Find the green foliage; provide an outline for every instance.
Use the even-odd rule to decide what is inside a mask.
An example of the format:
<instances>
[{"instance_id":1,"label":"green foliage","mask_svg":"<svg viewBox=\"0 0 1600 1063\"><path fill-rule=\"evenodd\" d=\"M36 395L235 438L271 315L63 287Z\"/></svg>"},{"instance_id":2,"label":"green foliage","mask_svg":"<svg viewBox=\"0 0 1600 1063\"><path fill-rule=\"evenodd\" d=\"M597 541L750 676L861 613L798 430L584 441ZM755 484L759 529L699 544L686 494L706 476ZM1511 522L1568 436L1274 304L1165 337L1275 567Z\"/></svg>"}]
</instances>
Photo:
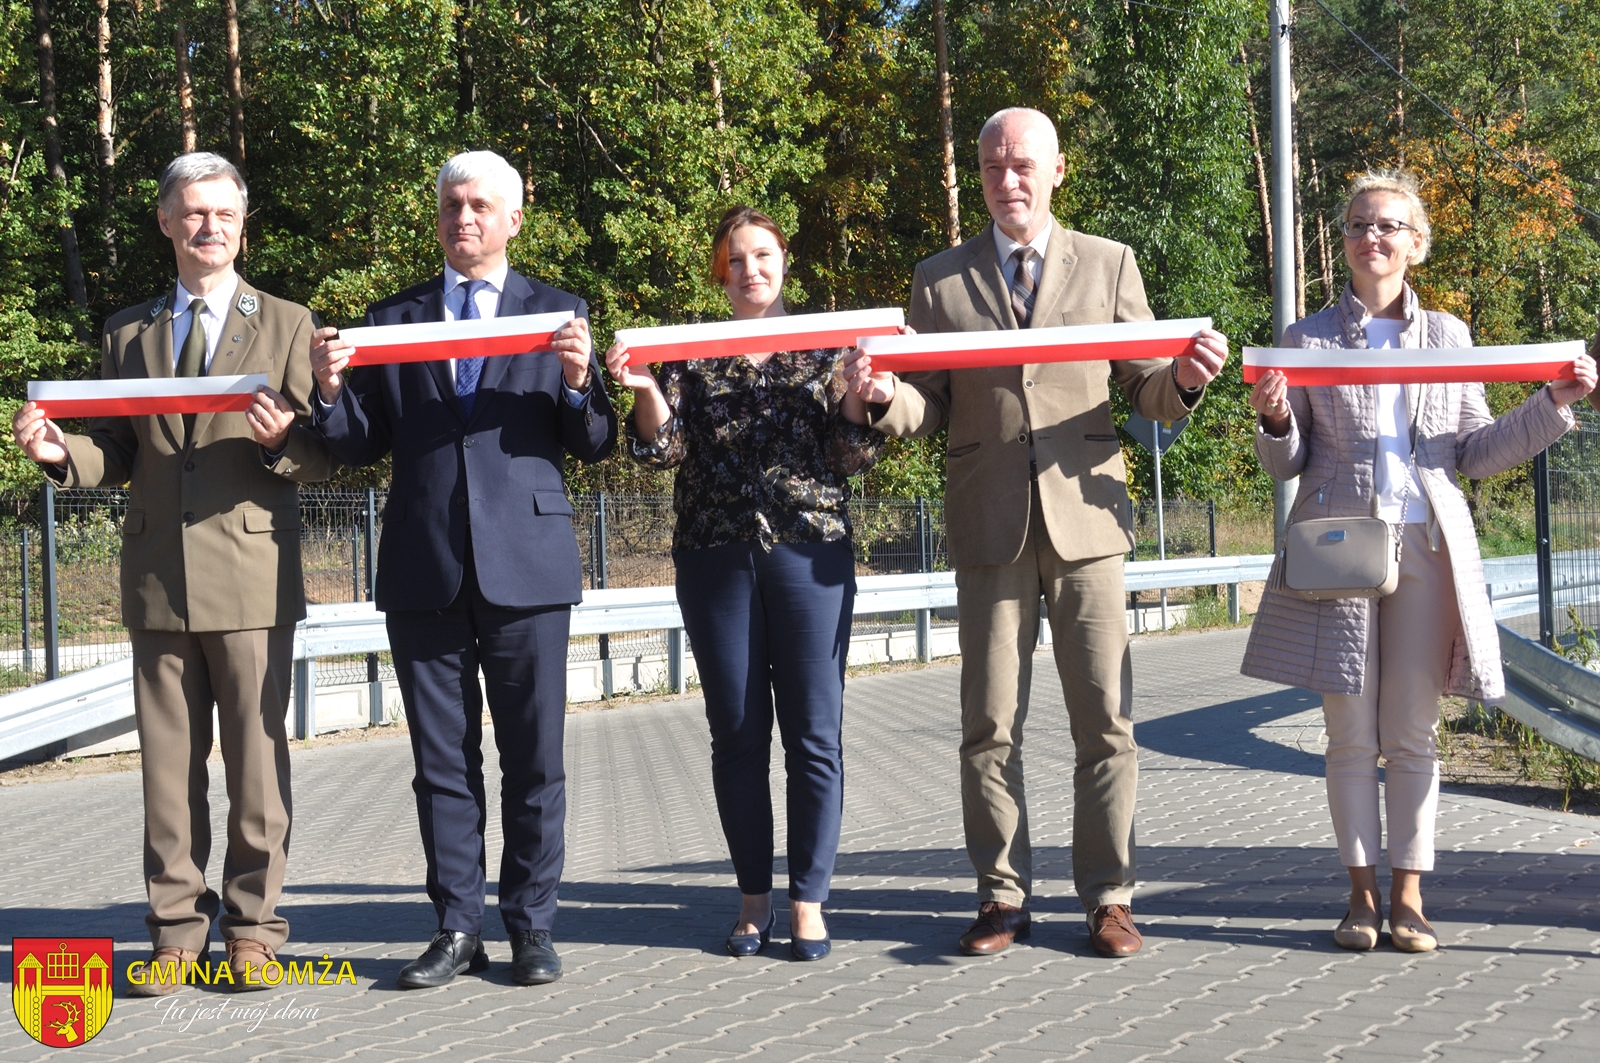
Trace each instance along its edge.
<instances>
[{"instance_id":1,"label":"green foliage","mask_svg":"<svg viewBox=\"0 0 1600 1063\"><path fill-rule=\"evenodd\" d=\"M526 216L511 256L517 269L588 298L602 345L620 325L721 318L727 307L706 272L711 226L729 204L746 201L771 213L793 234L789 305L800 311L904 304L916 261L943 249L946 212L929 0L545 0L321 0L281 4L246 0L240 7L249 221L243 271L268 291L307 303L335 324L357 321L368 303L437 272L432 175L457 150L493 148L523 174ZM1600 8L1514 0L1330 0L1337 11L1389 56L1403 51L1410 76L1459 115L1470 136L1408 94L1401 123L1394 84L1317 7L1301 5L1297 27L1298 124L1309 311L1343 285L1326 225L1349 173L1402 160L1425 170L1438 226L1434 259L1416 275L1429 303L1464 314L1484 342L1583 336L1600 308L1600 229L1572 207L1599 204L1600 116L1590 104L1600 89ZM994 109L1026 102L1057 121L1069 172L1053 206L1067 224L1132 245L1157 316L1212 316L1236 344L1266 341L1268 299L1246 86L1267 106L1264 4L1202 0L1156 7L1072 0L948 0L946 8L962 233L972 237L987 223L975 162L977 130ZM153 222L156 176L182 144L174 31L184 26L199 148L230 151L225 32L220 6L189 0L110 5L114 160L103 165L96 130L96 5L90 0L50 0L65 182L46 174L34 0L0 0L0 413L14 407L28 378L92 375L97 357L71 339L171 284L171 251ZM1251 452L1245 387L1230 366L1164 464L1166 493L1260 507L1271 491ZM868 493L942 494L943 442L895 442L861 485ZM586 489L664 490L664 481L621 457L577 474ZM65 293L61 233L70 224L80 245L90 305L80 312ZM1520 496L1527 479L1518 471L1468 488L1476 504ZM29 487L38 477L13 452L0 451L0 487ZM1151 457L1127 445L1134 494L1151 497ZM1509 385L1490 394L1498 412L1526 393Z\"/></svg>"},{"instance_id":2,"label":"green foliage","mask_svg":"<svg viewBox=\"0 0 1600 1063\"><path fill-rule=\"evenodd\" d=\"M1570 644L1564 639L1561 646L1562 655L1586 668L1592 668L1597 660L1600 660L1600 643L1597 639L1595 630L1584 621L1575 604L1568 604L1567 609L1569 628L1567 635Z\"/></svg>"}]
</instances>

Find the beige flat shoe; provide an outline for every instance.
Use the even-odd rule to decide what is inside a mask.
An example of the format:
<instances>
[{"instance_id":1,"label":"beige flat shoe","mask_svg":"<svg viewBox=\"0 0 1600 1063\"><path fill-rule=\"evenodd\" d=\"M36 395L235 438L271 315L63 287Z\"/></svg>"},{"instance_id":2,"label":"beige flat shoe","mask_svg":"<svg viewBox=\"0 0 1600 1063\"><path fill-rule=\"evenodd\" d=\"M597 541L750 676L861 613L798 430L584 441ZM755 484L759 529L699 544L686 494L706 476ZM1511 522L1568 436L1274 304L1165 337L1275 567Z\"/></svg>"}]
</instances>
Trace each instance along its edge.
<instances>
[{"instance_id":1,"label":"beige flat shoe","mask_svg":"<svg viewBox=\"0 0 1600 1063\"><path fill-rule=\"evenodd\" d=\"M1438 946L1438 939L1432 927L1425 920L1419 921L1408 919L1402 919L1398 921L1390 920L1390 937L1395 948L1402 952L1419 953L1434 951Z\"/></svg>"},{"instance_id":2,"label":"beige flat shoe","mask_svg":"<svg viewBox=\"0 0 1600 1063\"><path fill-rule=\"evenodd\" d=\"M1379 938L1379 930L1381 926L1381 916L1377 916L1378 924L1374 925L1356 920L1349 911L1333 933L1335 943L1342 948L1354 951L1366 951L1375 948Z\"/></svg>"}]
</instances>

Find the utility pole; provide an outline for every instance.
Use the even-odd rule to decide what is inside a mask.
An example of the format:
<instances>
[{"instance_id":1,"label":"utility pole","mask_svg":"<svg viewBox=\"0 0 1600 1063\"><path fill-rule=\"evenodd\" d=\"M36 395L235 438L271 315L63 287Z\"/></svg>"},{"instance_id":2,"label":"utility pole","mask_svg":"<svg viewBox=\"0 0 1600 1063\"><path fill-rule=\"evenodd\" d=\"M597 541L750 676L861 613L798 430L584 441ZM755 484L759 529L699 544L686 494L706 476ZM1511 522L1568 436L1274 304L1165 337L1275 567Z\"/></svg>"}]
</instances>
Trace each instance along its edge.
<instances>
[{"instance_id":1,"label":"utility pole","mask_svg":"<svg viewBox=\"0 0 1600 1063\"><path fill-rule=\"evenodd\" d=\"M1272 238L1273 344L1280 347L1284 332L1295 319L1296 296L1295 257L1295 198L1293 182L1294 147L1290 42L1291 0L1271 0L1270 28L1271 56ZM1274 550L1281 548L1286 523L1298 485L1298 478L1274 483Z\"/></svg>"}]
</instances>

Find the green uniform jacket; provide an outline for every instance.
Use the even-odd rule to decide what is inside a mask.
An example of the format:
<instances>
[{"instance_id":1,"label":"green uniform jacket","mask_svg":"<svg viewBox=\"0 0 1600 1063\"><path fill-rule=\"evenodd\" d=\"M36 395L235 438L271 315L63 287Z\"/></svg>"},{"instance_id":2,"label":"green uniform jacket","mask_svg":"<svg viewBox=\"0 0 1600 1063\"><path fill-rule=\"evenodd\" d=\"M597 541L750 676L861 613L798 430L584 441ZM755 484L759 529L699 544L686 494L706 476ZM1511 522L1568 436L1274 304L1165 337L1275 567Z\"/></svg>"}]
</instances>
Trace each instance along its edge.
<instances>
[{"instance_id":1,"label":"green uniform jacket","mask_svg":"<svg viewBox=\"0 0 1600 1063\"><path fill-rule=\"evenodd\" d=\"M241 280L208 373L216 376L261 373L292 405L297 416L282 454L272 463L252 437L244 412L195 415L192 439L187 440L182 415L94 418L86 435L67 436L68 463L45 471L65 487L129 486L129 507L123 529L121 592L123 623L130 629L200 632L257 629L297 622L306 615L301 560L297 483L326 480L336 465L320 435L310 428L313 379L308 358L313 319L308 308L266 295ZM110 317L103 336L102 379L173 378L172 293Z\"/></svg>"}]
</instances>

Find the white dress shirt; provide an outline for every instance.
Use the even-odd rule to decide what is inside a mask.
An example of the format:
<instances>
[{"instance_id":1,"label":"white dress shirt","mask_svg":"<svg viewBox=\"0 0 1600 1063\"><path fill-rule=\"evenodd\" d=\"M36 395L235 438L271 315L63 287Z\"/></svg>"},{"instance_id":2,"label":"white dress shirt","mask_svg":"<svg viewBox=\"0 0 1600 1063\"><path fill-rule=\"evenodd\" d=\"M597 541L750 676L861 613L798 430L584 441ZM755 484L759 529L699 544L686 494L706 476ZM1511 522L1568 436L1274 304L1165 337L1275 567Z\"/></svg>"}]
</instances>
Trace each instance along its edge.
<instances>
[{"instance_id":1,"label":"white dress shirt","mask_svg":"<svg viewBox=\"0 0 1600 1063\"><path fill-rule=\"evenodd\" d=\"M1405 385L1381 384L1377 386L1378 449L1375 484L1379 500L1379 517L1391 523L1400 522L1403 513L1405 523L1426 523L1430 515L1430 508L1411 463L1411 425ZM1369 318L1365 324L1368 349L1398 349L1406 322L1400 319Z\"/></svg>"},{"instance_id":2,"label":"white dress shirt","mask_svg":"<svg viewBox=\"0 0 1600 1063\"><path fill-rule=\"evenodd\" d=\"M226 318L233 306L239 284L238 274L231 270L222 283L209 294L201 297L207 306L200 319L207 340L205 366L207 373L220 342ZM191 303L197 297L188 292L180 281L176 285L172 322L173 362L175 372L194 317L188 310Z\"/></svg>"},{"instance_id":3,"label":"white dress shirt","mask_svg":"<svg viewBox=\"0 0 1600 1063\"><path fill-rule=\"evenodd\" d=\"M1008 288L1015 282L1016 267L1011 258L1015 251L1024 245L1006 235L996 224L993 228L994 238L1005 282ZM1041 275L1044 256L1053 226L1047 225L1044 230L1027 244L1036 252L1028 261L1029 273L1036 291Z\"/></svg>"},{"instance_id":4,"label":"white dress shirt","mask_svg":"<svg viewBox=\"0 0 1600 1063\"><path fill-rule=\"evenodd\" d=\"M498 308L509 270L509 263L503 262L483 279L483 286L476 292L475 301L480 319L491 319L498 316ZM444 312L446 321L462 320L467 278L447 263L444 268ZM452 382L455 378L457 360L452 358L449 362Z\"/></svg>"}]
</instances>

